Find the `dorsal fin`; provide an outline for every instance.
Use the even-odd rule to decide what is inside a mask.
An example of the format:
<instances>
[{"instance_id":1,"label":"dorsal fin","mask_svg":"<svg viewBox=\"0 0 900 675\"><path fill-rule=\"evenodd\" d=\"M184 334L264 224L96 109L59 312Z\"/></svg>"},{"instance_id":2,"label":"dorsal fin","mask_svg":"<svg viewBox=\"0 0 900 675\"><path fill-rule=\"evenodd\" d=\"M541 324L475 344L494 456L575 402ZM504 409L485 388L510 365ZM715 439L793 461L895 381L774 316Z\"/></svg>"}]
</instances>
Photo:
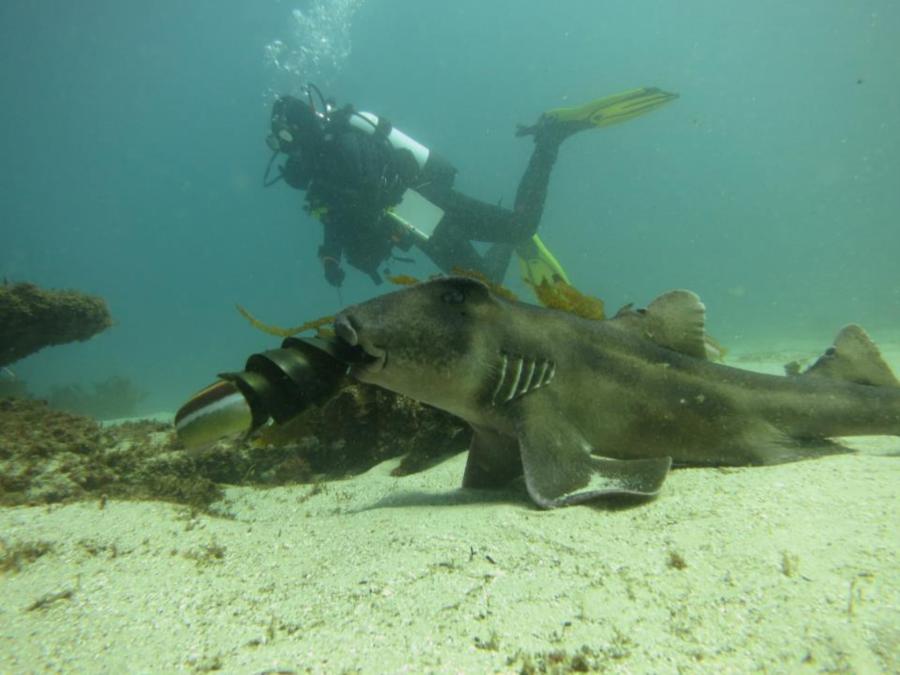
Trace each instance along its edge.
<instances>
[{"instance_id":1,"label":"dorsal fin","mask_svg":"<svg viewBox=\"0 0 900 675\"><path fill-rule=\"evenodd\" d=\"M841 329L836 337L832 346L811 366L800 375L804 377L811 376L824 377L866 385L900 387L900 384L881 355L877 347L865 331L859 325L851 324Z\"/></svg>"},{"instance_id":2,"label":"dorsal fin","mask_svg":"<svg viewBox=\"0 0 900 675\"><path fill-rule=\"evenodd\" d=\"M646 309L634 310L631 305L624 306L611 321L619 328L648 339L663 347L697 358L707 359L707 354L705 334L705 307L696 294L687 290L672 290L658 297L650 303Z\"/></svg>"}]
</instances>

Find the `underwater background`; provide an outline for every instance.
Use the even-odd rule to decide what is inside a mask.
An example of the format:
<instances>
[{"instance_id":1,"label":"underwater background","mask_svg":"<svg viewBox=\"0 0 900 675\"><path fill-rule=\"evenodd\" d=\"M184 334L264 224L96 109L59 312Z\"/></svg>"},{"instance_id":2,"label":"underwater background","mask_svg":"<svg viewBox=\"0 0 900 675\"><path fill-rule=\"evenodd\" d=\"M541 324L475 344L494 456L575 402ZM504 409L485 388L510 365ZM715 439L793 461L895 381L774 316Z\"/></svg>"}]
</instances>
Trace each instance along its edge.
<instances>
[{"instance_id":1,"label":"underwater background","mask_svg":"<svg viewBox=\"0 0 900 675\"><path fill-rule=\"evenodd\" d=\"M233 306L239 302L264 321L290 327L389 289L350 269L341 297L324 280L316 254L322 227L302 211L303 194L281 184L263 189L270 103L279 92L297 93L308 79L339 102L377 113L457 166L457 188L476 197L510 206L532 142L514 137L515 123L532 123L542 111L645 85L679 93L681 99L648 116L569 139L560 152L540 233L581 291L602 297L611 311L630 301L643 305L665 290L682 286L698 292L707 305L709 331L726 346L774 347L787 339L812 340L823 349L841 325L857 321L875 333L900 327L900 86L900 4L891 0L844 2L576 0L555 4L517 0L219 1L128 3L114 1L8 0L0 4L0 148L0 277L99 294L108 300L116 326L87 342L47 349L12 366L38 396L56 386L126 376L147 392L141 411L173 410L220 371L240 369L249 354L278 344L243 320ZM392 264L393 273L427 277L433 266ZM508 284L526 297L512 266Z\"/></svg>"}]
</instances>

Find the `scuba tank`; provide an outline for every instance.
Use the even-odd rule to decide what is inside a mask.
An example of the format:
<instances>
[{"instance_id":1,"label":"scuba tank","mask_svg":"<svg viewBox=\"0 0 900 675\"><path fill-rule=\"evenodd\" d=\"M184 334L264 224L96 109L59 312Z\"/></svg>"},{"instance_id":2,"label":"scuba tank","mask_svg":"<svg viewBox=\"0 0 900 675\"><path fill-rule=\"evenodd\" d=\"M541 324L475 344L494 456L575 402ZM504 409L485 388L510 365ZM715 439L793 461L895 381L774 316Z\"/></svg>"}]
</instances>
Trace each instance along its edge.
<instances>
[{"instance_id":1,"label":"scuba tank","mask_svg":"<svg viewBox=\"0 0 900 675\"><path fill-rule=\"evenodd\" d=\"M382 138L395 150L408 152L416 162L418 172L412 185L408 186L397 204L388 209L387 213L400 228L396 239L398 243L408 238L402 235L411 235L414 240L424 241L428 240L443 217L444 211L425 196L422 191L446 191L452 187L457 170L453 165L413 138L396 128L387 120L369 112L352 110L349 106L344 112L346 121L349 126L363 133Z\"/></svg>"},{"instance_id":2,"label":"scuba tank","mask_svg":"<svg viewBox=\"0 0 900 675\"><path fill-rule=\"evenodd\" d=\"M438 156L425 146L393 126L388 120L381 118L369 112L350 110L347 120L350 126L365 133L382 137L394 148L398 150L405 150L411 153L417 164L420 172L432 180L444 180L451 184L455 178L456 170L451 164Z\"/></svg>"}]
</instances>

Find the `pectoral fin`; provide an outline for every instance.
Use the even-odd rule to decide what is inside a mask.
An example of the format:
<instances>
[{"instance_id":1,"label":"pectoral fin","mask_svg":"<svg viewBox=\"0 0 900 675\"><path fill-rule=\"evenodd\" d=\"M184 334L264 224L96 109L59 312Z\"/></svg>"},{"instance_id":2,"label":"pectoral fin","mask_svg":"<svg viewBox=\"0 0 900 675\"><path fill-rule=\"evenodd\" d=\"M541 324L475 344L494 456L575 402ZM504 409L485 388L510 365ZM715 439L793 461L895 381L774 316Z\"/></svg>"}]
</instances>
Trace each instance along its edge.
<instances>
[{"instance_id":1,"label":"pectoral fin","mask_svg":"<svg viewBox=\"0 0 900 675\"><path fill-rule=\"evenodd\" d=\"M527 488L534 501L541 507L550 508L587 501L599 497L613 495L654 496L658 493L671 465L671 457L627 460L620 460L591 455L591 448L580 434L560 421L551 424L539 423L533 419L520 424L519 443Z\"/></svg>"}]
</instances>

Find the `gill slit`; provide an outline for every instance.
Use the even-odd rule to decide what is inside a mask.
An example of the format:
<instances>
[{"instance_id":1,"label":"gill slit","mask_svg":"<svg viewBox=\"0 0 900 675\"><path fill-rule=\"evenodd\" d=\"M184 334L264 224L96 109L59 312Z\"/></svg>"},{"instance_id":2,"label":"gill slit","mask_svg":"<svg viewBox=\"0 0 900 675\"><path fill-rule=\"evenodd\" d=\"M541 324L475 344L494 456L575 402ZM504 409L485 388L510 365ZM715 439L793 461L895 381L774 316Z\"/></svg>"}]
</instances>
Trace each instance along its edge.
<instances>
[{"instance_id":1,"label":"gill slit","mask_svg":"<svg viewBox=\"0 0 900 675\"><path fill-rule=\"evenodd\" d=\"M499 351L500 361L497 371L497 380L491 396L491 406L508 402L547 385L552 381L556 373L556 364L548 359L511 354Z\"/></svg>"}]
</instances>

